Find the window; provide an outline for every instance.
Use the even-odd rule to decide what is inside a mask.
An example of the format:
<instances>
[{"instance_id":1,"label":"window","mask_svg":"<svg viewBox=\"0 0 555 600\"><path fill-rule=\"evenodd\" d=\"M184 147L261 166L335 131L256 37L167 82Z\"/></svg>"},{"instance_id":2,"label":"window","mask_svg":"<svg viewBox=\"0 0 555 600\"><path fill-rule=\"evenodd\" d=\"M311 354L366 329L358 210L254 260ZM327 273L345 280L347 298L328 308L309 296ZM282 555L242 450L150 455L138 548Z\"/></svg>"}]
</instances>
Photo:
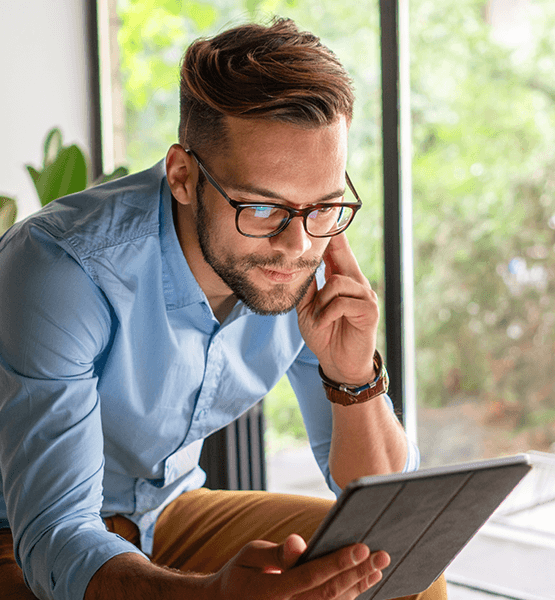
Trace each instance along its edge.
<instances>
[{"instance_id":1,"label":"window","mask_svg":"<svg viewBox=\"0 0 555 600\"><path fill-rule=\"evenodd\" d=\"M416 350L419 442L425 464L439 464L532 450L548 451L555 441L555 255L555 161L552 150L555 137L555 88L552 76L555 59L555 11L551 1L459 0L440 3L412 0L410 7L412 71L413 178Z\"/></svg>"}]
</instances>

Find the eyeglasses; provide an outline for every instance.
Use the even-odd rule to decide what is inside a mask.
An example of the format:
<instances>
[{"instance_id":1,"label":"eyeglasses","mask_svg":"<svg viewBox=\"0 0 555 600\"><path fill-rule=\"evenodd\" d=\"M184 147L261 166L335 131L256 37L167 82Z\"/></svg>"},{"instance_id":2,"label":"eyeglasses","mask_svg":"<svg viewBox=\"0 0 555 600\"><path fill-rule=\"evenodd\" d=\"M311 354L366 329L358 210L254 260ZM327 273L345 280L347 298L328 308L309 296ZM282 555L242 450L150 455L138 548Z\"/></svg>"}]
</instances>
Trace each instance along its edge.
<instances>
[{"instance_id":1,"label":"eyeglasses","mask_svg":"<svg viewBox=\"0 0 555 600\"><path fill-rule=\"evenodd\" d=\"M198 156L191 148L186 151L193 156L208 181L227 201L236 211L236 227L239 233L246 237L257 238L267 238L275 236L282 232L296 216L302 217L305 231L312 237L321 238L334 236L344 231L351 223L356 213L361 208L362 203L347 173L345 173L347 185L356 200L352 202L336 202L312 204L302 209L293 208L282 204L270 203L253 203L239 202L229 197L221 186L207 170Z\"/></svg>"}]
</instances>

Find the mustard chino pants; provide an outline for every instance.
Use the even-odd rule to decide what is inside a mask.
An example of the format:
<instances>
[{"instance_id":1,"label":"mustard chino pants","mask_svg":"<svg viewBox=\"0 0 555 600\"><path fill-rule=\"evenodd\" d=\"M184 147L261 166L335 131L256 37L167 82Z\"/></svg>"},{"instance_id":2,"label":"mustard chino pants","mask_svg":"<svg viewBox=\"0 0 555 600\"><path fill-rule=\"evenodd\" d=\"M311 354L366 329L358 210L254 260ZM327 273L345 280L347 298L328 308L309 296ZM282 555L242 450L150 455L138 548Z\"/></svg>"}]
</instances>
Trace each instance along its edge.
<instances>
[{"instance_id":1,"label":"mustard chino pants","mask_svg":"<svg viewBox=\"0 0 555 600\"><path fill-rule=\"evenodd\" d=\"M160 516L156 524L152 560L156 564L199 573L212 573L218 570L248 542L258 539L281 543L292 533L297 533L308 541L332 505L332 501L317 498L252 491L211 491L204 488L183 494L167 507ZM25 585L22 573L15 561L13 553L13 542L10 529L0 530L0 589L5 600L37 600ZM125 517L117 515L104 520L108 529L139 547L139 533L137 527ZM426 591L402 600L447 600L445 580L442 576Z\"/></svg>"}]
</instances>

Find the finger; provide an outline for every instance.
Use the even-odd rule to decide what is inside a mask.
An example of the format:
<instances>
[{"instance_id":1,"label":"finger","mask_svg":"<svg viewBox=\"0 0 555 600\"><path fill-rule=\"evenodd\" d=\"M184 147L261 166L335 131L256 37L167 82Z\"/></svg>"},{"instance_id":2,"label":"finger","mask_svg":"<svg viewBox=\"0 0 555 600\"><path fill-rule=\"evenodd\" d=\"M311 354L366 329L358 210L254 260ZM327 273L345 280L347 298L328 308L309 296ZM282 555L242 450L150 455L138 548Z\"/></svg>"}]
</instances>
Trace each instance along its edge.
<instances>
[{"instance_id":1,"label":"finger","mask_svg":"<svg viewBox=\"0 0 555 600\"><path fill-rule=\"evenodd\" d=\"M314 596L325 598L339 597L343 600L348 600L356 598L362 593L366 591L381 581L383 577L382 570L386 568L391 562L389 554L383 551L379 551L370 555L368 559L355 568L341 574L338 579L337 585L329 581L319 588ZM311 599L314 597L309 595Z\"/></svg>"},{"instance_id":2,"label":"finger","mask_svg":"<svg viewBox=\"0 0 555 600\"><path fill-rule=\"evenodd\" d=\"M354 599L377 583L382 579L382 575L381 570L375 568L370 557L366 561L355 567L342 572L329 578L320 585L308 591L295 596L295 600L307 600L339 598L342 600L349 600Z\"/></svg>"},{"instance_id":3,"label":"finger","mask_svg":"<svg viewBox=\"0 0 555 600\"><path fill-rule=\"evenodd\" d=\"M377 570L372 573L366 577L357 582L348 592L348 598L358 598L361 594L374 586L382 580L383 576L382 572L379 570Z\"/></svg>"},{"instance_id":4,"label":"finger","mask_svg":"<svg viewBox=\"0 0 555 600\"><path fill-rule=\"evenodd\" d=\"M307 547L305 540L300 536L296 534L291 534L280 547L282 551L282 555L281 560L284 570L291 568L294 566Z\"/></svg>"},{"instance_id":5,"label":"finger","mask_svg":"<svg viewBox=\"0 0 555 600\"><path fill-rule=\"evenodd\" d=\"M360 282L365 281L366 279L359 266L355 256L351 249L345 233L332 237L324 253L323 257L326 267L325 273L326 279L333 274L342 274L352 278Z\"/></svg>"},{"instance_id":6,"label":"finger","mask_svg":"<svg viewBox=\"0 0 555 600\"><path fill-rule=\"evenodd\" d=\"M259 569L267 573L279 573L292 567L297 561L299 557L305 550L307 546L303 538L295 534L291 534L281 546L271 542L260 540L254 541L248 544L239 552L238 556L237 565L241 567Z\"/></svg>"},{"instance_id":7,"label":"finger","mask_svg":"<svg viewBox=\"0 0 555 600\"><path fill-rule=\"evenodd\" d=\"M316 330L321 330L330 326L339 320L345 318L355 329L362 330L366 330L377 322L378 316L377 311L370 311L368 301L356 298L340 297L336 297L323 308L318 314L315 326Z\"/></svg>"},{"instance_id":8,"label":"finger","mask_svg":"<svg viewBox=\"0 0 555 600\"><path fill-rule=\"evenodd\" d=\"M390 556L387 552L383 551L379 551L371 554L371 559L372 565L377 569L381 571L389 566L391 562Z\"/></svg>"},{"instance_id":9,"label":"finger","mask_svg":"<svg viewBox=\"0 0 555 600\"><path fill-rule=\"evenodd\" d=\"M280 573L283 568L283 553L281 547L276 543L260 540L256 540L245 545L237 554L236 561L237 566L251 569L272 570Z\"/></svg>"},{"instance_id":10,"label":"finger","mask_svg":"<svg viewBox=\"0 0 555 600\"><path fill-rule=\"evenodd\" d=\"M319 313L337 298L352 298L365 301L369 303L367 310L374 312L379 310L377 295L370 287L367 283L363 284L359 283L348 277L341 275L332 275L326 282L326 283L313 299L313 305L314 317L317 318Z\"/></svg>"},{"instance_id":11,"label":"finger","mask_svg":"<svg viewBox=\"0 0 555 600\"><path fill-rule=\"evenodd\" d=\"M360 579L367 576L375 571L369 560L370 553L368 547L362 544L357 544L311 561L284 573L279 579L280 593L285 597L293 596L302 598L304 593L309 592L306 598L318 598L318 595L311 595L316 590L325 586L333 588L337 585L342 591L349 589ZM360 575L355 578L352 572L349 577L341 577L344 573L355 570L360 566ZM328 583L329 580L338 580L333 583Z\"/></svg>"}]
</instances>

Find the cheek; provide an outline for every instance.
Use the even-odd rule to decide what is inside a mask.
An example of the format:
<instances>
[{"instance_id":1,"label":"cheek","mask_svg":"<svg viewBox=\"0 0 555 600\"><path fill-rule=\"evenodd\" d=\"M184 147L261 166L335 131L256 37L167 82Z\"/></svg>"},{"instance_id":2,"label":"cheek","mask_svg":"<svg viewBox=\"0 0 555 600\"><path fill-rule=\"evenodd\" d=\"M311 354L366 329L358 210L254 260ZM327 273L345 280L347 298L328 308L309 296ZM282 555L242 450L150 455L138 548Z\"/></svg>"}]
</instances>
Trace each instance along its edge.
<instances>
[{"instance_id":1,"label":"cheek","mask_svg":"<svg viewBox=\"0 0 555 600\"><path fill-rule=\"evenodd\" d=\"M258 239L245 237L237 231L234 219L225 223L222 221L214 222L210 232L213 247L218 249L220 256L234 257L234 259L239 260L243 257L252 255L257 256L265 256L271 254L271 250L266 239Z\"/></svg>"},{"instance_id":2,"label":"cheek","mask_svg":"<svg viewBox=\"0 0 555 600\"><path fill-rule=\"evenodd\" d=\"M330 242L331 238L314 238L313 245L315 256L322 258Z\"/></svg>"}]
</instances>

